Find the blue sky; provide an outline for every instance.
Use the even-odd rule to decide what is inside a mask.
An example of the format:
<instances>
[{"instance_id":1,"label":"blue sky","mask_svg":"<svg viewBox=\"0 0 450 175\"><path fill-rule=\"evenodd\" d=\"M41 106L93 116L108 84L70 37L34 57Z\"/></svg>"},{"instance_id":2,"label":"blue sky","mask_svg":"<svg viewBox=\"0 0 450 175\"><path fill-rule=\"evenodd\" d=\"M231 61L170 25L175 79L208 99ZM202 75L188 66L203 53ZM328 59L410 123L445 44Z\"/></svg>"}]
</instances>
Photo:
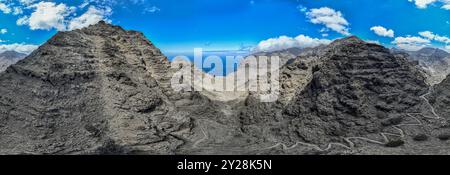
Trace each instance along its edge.
<instances>
[{"instance_id":1,"label":"blue sky","mask_svg":"<svg viewBox=\"0 0 450 175\"><path fill-rule=\"evenodd\" d=\"M410 50L416 50L425 46L431 46L450 49L450 39L446 36L450 36L450 0L213 0L65 0L42 1L36 0L0 0L0 50L13 49L25 52L32 50L33 46L42 44L59 30L70 30L83 27L102 19L125 28L142 31L148 38L166 53L179 52L188 52L197 47L212 51L223 50L236 50L252 48L261 51L275 50L293 46L304 47L327 43L334 39L352 35L356 35L371 42L376 42L389 47L398 47Z\"/></svg>"}]
</instances>

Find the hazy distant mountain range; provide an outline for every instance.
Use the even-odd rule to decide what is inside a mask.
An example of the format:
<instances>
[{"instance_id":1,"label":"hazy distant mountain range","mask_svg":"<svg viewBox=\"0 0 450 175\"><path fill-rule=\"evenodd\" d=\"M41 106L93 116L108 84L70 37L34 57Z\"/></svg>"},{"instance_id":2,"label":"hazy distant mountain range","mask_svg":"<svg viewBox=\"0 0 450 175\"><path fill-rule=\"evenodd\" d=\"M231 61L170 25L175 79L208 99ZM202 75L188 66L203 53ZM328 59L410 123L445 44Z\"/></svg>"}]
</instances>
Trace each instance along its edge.
<instances>
[{"instance_id":1,"label":"hazy distant mountain range","mask_svg":"<svg viewBox=\"0 0 450 175\"><path fill-rule=\"evenodd\" d=\"M9 66L16 63L17 62L22 59L25 58L26 54L19 53L14 51L6 51L2 53L0 53L0 72L3 72Z\"/></svg>"},{"instance_id":2,"label":"hazy distant mountain range","mask_svg":"<svg viewBox=\"0 0 450 175\"><path fill-rule=\"evenodd\" d=\"M420 67L423 68L426 73L429 80L427 81L431 84L437 84L444 80L450 72L450 53L440 49L436 48L430 48L426 47L417 51L412 51L394 50L394 52L403 52L409 54L408 58L415 61L418 61Z\"/></svg>"}]
</instances>

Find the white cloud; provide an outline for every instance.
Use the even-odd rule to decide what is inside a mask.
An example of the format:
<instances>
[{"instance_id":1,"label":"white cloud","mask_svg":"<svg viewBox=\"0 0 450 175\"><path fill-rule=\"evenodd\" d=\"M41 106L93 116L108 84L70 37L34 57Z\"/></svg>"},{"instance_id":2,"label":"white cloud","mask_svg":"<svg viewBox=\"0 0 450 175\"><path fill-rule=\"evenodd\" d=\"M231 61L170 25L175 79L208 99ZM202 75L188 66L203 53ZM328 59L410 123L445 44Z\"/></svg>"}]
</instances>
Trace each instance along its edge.
<instances>
[{"instance_id":1,"label":"white cloud","mask_svg":"<svg viewBox=\"0 0 450 175\"><path fill-rule=\"evenodd\" d=\"M300 12L305 12L309 9L307 8L302 5L298 5L297 8Z\"/></svg>"},{"instance_id":2,"label":"white cloud","mask_svg":"<svg viewBox=\"0 0 450 175\"><path fill-rule=\"evenodd\" d=\"M80 29L81 28L86 27L90 25L95 24L102 20L106 20L106 16L110 15L111 13L111 9L104 9L106 10L99 9L95 8L97 7L90 6L88 10L82 15L78 17L71 20L68 27L68 30Z\"/></svg>"},{"instance_id":3,"label":"white cloud","mask_svg":"<svg viewBox=\"0 0 450 175\"><path fill-rule=\"evenodd\" d=\"M450 45L448 45L443 48L448 52L450 52Z\"/></svg>"},{"instance_id":4,"label":"white cloud","mask_svg":"<svg viewBox=\"0 0 450 175\"><path fill-rule=\"evenodd\" d=\"M410 2L414 2L417 7L420 8L427 8L428 6L429 5L437 1L438 0L407 0Z\"/></svg>"},{"instance_id":5,"label":"white cloud","mask_svg":"<svg viewBox=\"0 0 450 175\"><path fill-rule=\"evenodd\" d=\"M268 52L282 50L296 47L300 48L304 48L315 47L324 44L328 44L332 41L331 40L323 39L312 38L308 36L302 35L298 35L298 36L294 38L286 36L281 36L277 38L271 38L260 42L256 47L252 49L252 52Z\"/></svg>"},{"instance_id":6,"label":"white cloud","mask_svg":"<svg viewBox=\"0 0 450 175\"><path fill-rule=\"evenodd\" d=\"M13 15L18 15L23 14L23 9L20 7L14 7L13 10Z\"/></svg>"},{"instance_id":7,"label":"white cloud","mask_svg":"<svg viewBox=\"0 0 450 175\"><path fill-rule=\"evenodd\" d=\"M443 5L442 8L446 10L450 10L450 4L445 4L447 5Z\"/></svg>"},{"instance_id":8,"label":"white cloud","mask_svg":"<svg viewBox=\"0 0 450 175\"><path fill-rule=\"evenodd\" d=\"M39 47L37 45L25 44L21 44L15 43L13 44L0 44L0 53L6 51L14 51L27 54L31 53L33 51Z\"/></svg>"},{"instance_id":9,"label":"white cloud","mask_svg":"<svg viewBox=\"0 0 450 175\"><path fill-rule=\"evenodd\" d=\"M8 14L12 12L11 8L6 4L1 2L0 3L0 11L4 12L2 13Z\"/></svg>"},{"instance_id":10,"label":"white cloud","mask_svg":"<svg viewBox=\"0 0 450 175\"><path fill-rule=\"evenodd\" d=\"M348 26L350 25L346 19L344 17L341 12L327 7L322 7L318 9L311 9L310 11L306 12L306 16L309 18L311 23L316 24L321 24L326 26L327 28L337 32L344 35L350 35Z\"/></svg>"},{"instance_id":11,"label":"white cloud","mask_svg":"<svg viewBox=\"0 0 450 175\"><path fill-rule=\"evenodd\" d=\"M28 6L32 4L36 1L38 0L19 0L19 2L23 5Z\"/></svg>"},{"instance_id":12,"label":"white cloud","mask_svg":"<svg viewBox=\"0 0 450 175\"><path fill-rule=\"evenodd\" d=\"M102 20L109 21L106 17L112 14L112 8L103 5L101 9L95 6L90 6L84 13L77 17L77 10L80 10L84 8L78 8L73 6L69 6L63 3L58 4L54 2L35 2L35 0L20 0L21 4L24 6L23 9L30 9L34 11L28 16L23 16L19 18L16 22L17 25L25 25L29 26L31 30L50 30L55 29L61 31L71 30L78 29L97 23ZM89 1L83 1L83 7L91 3L99 3L107 0L97 1L99 0L93 0ZM17 14L21 14L23 13L22 9L17 9Z\"/></svg>"},{"instance_id":13,"label":"white cloud","mask_svg":"<svg viewBox=\"0 0 450 175\"><path fill-rule=\"evenodd\" d=\"M54 28L58 30L66 30L66 21L65 17L69 16L69 15L75 11L74 7L69 7L63 3L59 4L52 2L40 2L29 6L35 10L30 17L23 17L18 20L16 24L23 25L29 25L31 30L39 30L37 29L45 30L49 30Z\"/></svg>"},{"instance_id":14,"label":"white cloud","mask_svg":"<svg viewBox=\"0 0 450 175\"><path fill-rule=\"evenodd\" d=\"M426 8L430 5L435 4L433 3L440 2L442 5L441 9L442 8L448 10L450 10L450 0L409 0L407 1L415 3L416 7L421 9L425 9Z\"/></svg>"},{"instance_id":15,"label":"white cloud","mask_svg":"<svg viewBox=\"0 0 450 175\"><path fill-rule=\"evenodd\" d=\"M446 37L447 36L442 36L436 35L435 39L436 41L446 43L450 43L450 38Z\"/></svg>"},{"instance_id":16,"label":"white cloud","mask_svg":"<svg viewBox=\"0 0 450 175\"><path fill-rule=\"evenodd\" d=\"M144 13L155 13L161 11L161 9L159 9L159 8L155 6L150 6L152 7L146 7L143 12Z\"/></svg>"},{"instance_id":17,"label":"white cloud","mask_svg":"<svg viewBox=\"0 0 450 175\"><path fill-rule=\"evenodd\" d=\"M0 29L0 34L5 34L9 31L7 29Z\"/></svg>"},{"instance_id":18,"label":"white cloud","mask_svg":"<svg viewBox=\"0 0 450 175\"><path fill-rule=\"evenodd\" d=\"M430 40L433 40L435 36L432 32L428 31L422 31L424 32L419 32L419 35L426 38Z\"/></svg>"},{"instance_id":19,"label":"white cloud","mask_svg":"<svg viewBox=\"0 0 450 175\"><path fill-rule=\"evenodd\" d=\"M419 32L419 35L426 38L430 40L433 40L439 42L446 43L446 44L450 43L450 38L449 38L446 36L441 36L430 31L422 31L424 32Z\"/></svg>"},{"instance_id":20,"label":"white cloud","mask_svg":"<svg viewBox=\"0 0 450 175\"><path fill-rule=\"evenodd\" d=\"M27 25L29 21L29 20L28 16L24 16L20 18L16 21L16 24L20 26L25 25Z\"/></svg>"},{"instance_id":21,"label":"white cloud","mask_svg":"<svg viewBox=\"0 0 450 175\"><path fill-rule=\"evenodd\" d=\"M399 48L410 51L415 51L419 50L424 47L428 46L431 42L430 40L420 37L412 36L409 36L405 37L397 37L392 43L397 45Z\"/></svg>"},{"instance_id":22,"label":"white cloud","mask_svg":"<svg viewBox=\"0 0 450 175\"><path fill-rule=\"evenodd\" d=\"M394 31L391 29L387 29L381 26L375 26L369 29L375 32L375 34L376 34L380 36L386 37L390 37L393 38L394 36Z\"/></svg>"},{"instance_id":23,"label":"white cloud","mask_svg":"<svg viewBox=\"0 0 450 175\"><path fill-rule=\"evenodd\" d=\"M365 40L365 42L375 44L381 45L381 43L379 41L375 40Z\"/></svg>"}]
</instances>

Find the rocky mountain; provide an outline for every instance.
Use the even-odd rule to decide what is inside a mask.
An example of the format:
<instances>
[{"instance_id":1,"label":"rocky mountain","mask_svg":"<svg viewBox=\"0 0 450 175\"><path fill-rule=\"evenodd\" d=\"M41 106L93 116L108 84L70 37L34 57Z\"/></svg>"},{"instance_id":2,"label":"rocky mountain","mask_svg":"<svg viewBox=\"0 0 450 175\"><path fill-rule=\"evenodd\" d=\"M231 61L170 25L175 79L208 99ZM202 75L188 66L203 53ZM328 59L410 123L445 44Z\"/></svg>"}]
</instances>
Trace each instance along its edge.
<instances>
[{"instance_id":1,"label":"rocky mountain","mask_svg":"<svg viewBox=\"0 0 450 175\"><path fill-rule=\"evenodd\" d=\"M0 76L0 154L414 154L449 154L442 146L446 145L445 141L447 121L435 116L435 110L442 116L447 112L435 109L447 105L448 101L437 92L448 90L445 81L431 91L419 69L404 57L393 54L387 49L379 45L367 43L355 37L338 40L329 45L300 51L298 55L287 60L280 68L280 97L277 102L263 103L257 97L258 93L250 92L230 93L210 91L178 92L171 88L171 79L177 70L172 69L169 60L140 32L124 30L120 27L101 22L86 28L58 33L23 60L9 67Z\"/></svg>"},{"instance_id":2,"label":"rocky mountain","mask_svg":"<svg viewBox=\"0 0 450 175\"><path fill-rule=\"evenodd\" d=\"M327 143L341 141L342 137L352 137L365 136L369 134L382 132L385 128L382 122L406 113L421 112L417 107L421 102L419 96L426 93L428 88L420 74L405 60L398 59L389 53L389 50L380 46L366 43L356 38L348 38L343 40L338 40L331 44L332 53L328 55L324 63L314 68L312 80L305 89L297 94L286 110L286 116L292 119L291 126L299 139L309 142L320 143Z\"/></svg>"},{"instance_id":3,"label":"rocky mountain","mask_svg":"<svg viewBox=\"0 0 450 175\"><path fill-rule=\"evenodd\" d=\"M209 101L192 93L174 93L170 86L172 74L168 60L158 49L139 32L122 30L124 29L101 22L84 29L67 32L60 32L25 59L10 67L0 76L0 153L17 154L117 154L125 153L172 154L192 136L194 124L192 112L206 116L216 111L203 107ZM182 110L184 104L194 104Z\"/></svg>"},{"instance_id":4,"label":"rocky mountain","mask_svg":"<svg viewBox=\"0 0 450 175\"><path fill-rule=\"evenodd\" d=\"M443 50L436 48L432 48L426 47L417 51L393 51L396 52L404 52L408 54L407 58L418 62L419 66L423 68L427 76L429 83L433 85L441 82L450 72L450 53Z\"/></svg>"},{"instance_id":5,"label":"rocky mountain","mask_svg":"<svg viewBox=\"0 0 450 175\"><path fill-rule=\"evenodd\" d=\"M295 150L307 147L318 152L329 152L335 149L353 149L362 145L359 154L421 154L432 151L440 151L439 147L433 144L442 145L442 143L428 143L429 150L425 151L421 149L414 140L419 137L432 138L436 139L448 132L443 129L447 122L436 118L433 114L434 108L430 106L426 97L429 93L429 89L426 79L418 68L407 59L394 55L387 49L379 45L367 43L355 37L350 37L335 41L325 48L321 48L309 56L314 62L301 57L283 68L281 72L287 73L285 69L296 72L304 72L294 76L288 73L282 82L294 82L289 78L303 78L303 83L299 83L283 88L283 91L289 90L294 92L290 100L280 101L275 104L262 104L250 96L246 101L247 109L239 116L243 122L243 131L259 136L261 140L269 139L276 143L271 149L277 153L290 154L303 151ZM402 147L400 148L386 148L388 147ZM372 147L369 150L363 147Z\"/></svg>"},{"instance_id":6,"label":"rocky mountain","mask_svg":"<svg viewBox=\"0 0 450 175\"><path fill-rule=\"evenodd\" d=\"M14 64L20 60L26 57L26 54L19 53L14 51L6 51L2 53L0 53L0 72L1 72L5 71L7 67L13 64Z\"/></svg>"},{"instance_id":7,"label":"rocky mountain","mask_svg":"<svg viewBox=\"0 0 450 175\"><path fill-rule=\"evenodd\" d=\"M430 103L433 104L433 105L436 110L434 111L435 115L439 116L446 119L450 119L450 76L449 74L441 83L434 86L431 94L430 95Z\"/></svg>"}]
</instances>

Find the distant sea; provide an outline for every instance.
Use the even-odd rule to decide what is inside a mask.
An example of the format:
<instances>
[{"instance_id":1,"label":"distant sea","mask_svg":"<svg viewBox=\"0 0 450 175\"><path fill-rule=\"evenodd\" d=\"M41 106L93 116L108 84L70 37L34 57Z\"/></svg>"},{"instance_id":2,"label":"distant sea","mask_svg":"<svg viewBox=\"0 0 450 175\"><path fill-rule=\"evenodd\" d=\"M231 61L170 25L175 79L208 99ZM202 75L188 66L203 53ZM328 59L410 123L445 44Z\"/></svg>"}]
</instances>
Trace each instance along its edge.
<instances>
[{"instance_id":1,"label":"distant sea","mask_svg":"<svg viewBox=\"0 0 450 175\"><path fill-rule=\"evenodd\" d=\"M221 76L225 76L236 71L239 64L241 60L250 54L250 52L248 51L203 51L203 62L207 57L212 56L217 56L221 58L223 65L221 66L212 65L212 68L203 68L203 71L212 75ZM168 58L171 62L175 57L180 56L185 56L189 58L189 61L193 62L194 60L194 53L192 52L166 52L168 53L164 53ZM227 66L226 56L233 56L234 58L233 62L235 63L235 64L231 66ZM200 67L202 65L195 63L196 67Z\"/></svg>"}]
</instances>

